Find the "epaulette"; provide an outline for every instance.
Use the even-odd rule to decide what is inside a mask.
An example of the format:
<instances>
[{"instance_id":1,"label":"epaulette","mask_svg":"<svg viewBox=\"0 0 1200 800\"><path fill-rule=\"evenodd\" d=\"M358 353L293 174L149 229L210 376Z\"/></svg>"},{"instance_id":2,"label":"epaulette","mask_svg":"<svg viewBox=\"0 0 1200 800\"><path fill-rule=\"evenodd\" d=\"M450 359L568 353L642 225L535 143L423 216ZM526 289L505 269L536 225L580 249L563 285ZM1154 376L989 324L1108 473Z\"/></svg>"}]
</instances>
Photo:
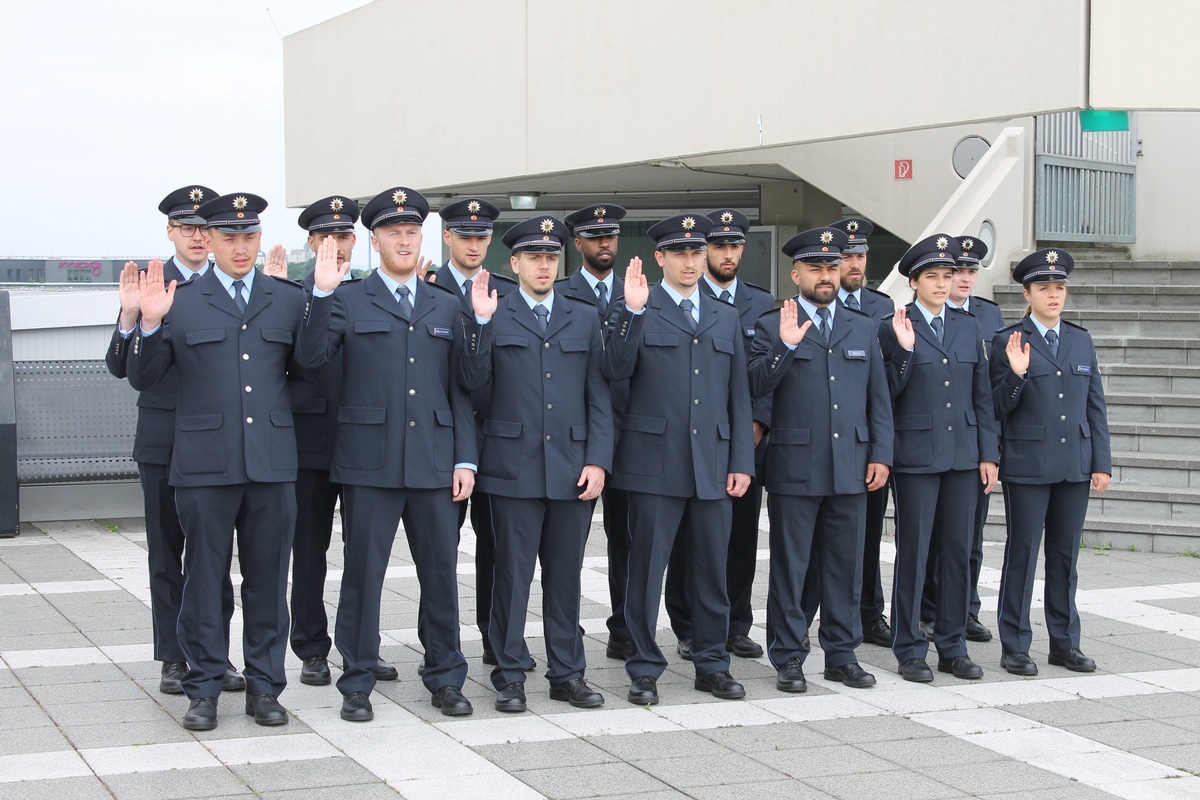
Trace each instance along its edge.
<instances>
[{"instance_id":1,"label":"epaulette","mask_svg":"<svg viewBox=\"0 0 1200 800\"><path fill-rule=\"evenodd\" d=\"M861 307L856 309L850 307L839 300L838 311L845 310L865 317L870 318L870 314L862 309Z\"/></svg>"},{"instance_id":2,"label":"epaulette","mask_svg":"<svg viewBox=\"0 0 1200 800\"><path fill-rule=\"evenodd\" d=\"M456 299L461 297L461 294L457 288L457 287L452 288L449 286L427 280L425 285L448 293L455 297Z\"/></svg>"},{"instance_id":3,"label":"epaulette","mask_svg":"<svg viewBox=\"0 0 1200 800\"><path fill-rule=\"evenodd\" d=\"M862 288L867 291L886 299L890 302L894 302L893 298L888 294L871 287L867 286L864 284Z\"/></svg>"},{"instance_id":4,"label":"epaulette","mask_svg":"<svg viewBox=\"0 0 1200 800\"><path fill-rule=\"evenodd\" d=\"M590 307L594 308L595 304L589 298L568 294L560 294L556 293L555 298L560 298L587 305Z\"/></svg>"},{"instance_id":5,"label":"epaulette","mask_svg":"<svg viewBox=\"0 0 1200 800\"><path fill-rule=\"evenodd\" d=\"M1018 330L1023 330L1023 320L1019 320L997 330L996 334L1007 332L1012 332Z\"/></svg>"},{"instance_id":6,"label":"epaulette","mask_svg":"<svg viewBox=\"0 0 1200 800\"><path fill-rule=\"evenodd\" d=\"M1071 327L1081 331L1087 332L1087 329L1080 325L1060 318L1060 322Z\"/></svg>"},{"instance_id":7,"label":"epaulette","mask_svg":"<svg viewBox=\"0 0 1200 800\"><path fill-rule=\"evenodd\" d=\"M964 309L960 307L951 306L947 304L945 307L950 310L954 312L960 313L967 316L974 317L975 315L971 312Z\"/></svg>"},{"instance_id":8,"label":"epaulette","mask_svg":"<svg viewBox=\"0 0 1200 800\"><path fill-rule=\"evenodd\" d=\"M748 287L753 289L773 296L771 292L763 287L757 285L747 281L742 280L744 281L740 281L741 285Z\"/></svg>"},{"instance_id":9,"label":"epaulette","mask_svg":"<svg viewBox=\"0 0 1200 800\"><path fill-rule=\"evenodd\" d=\"M283 283L292 285L303 290L304 290L303 284L290 278L271 275L267 276Z\"/></svg>"},{"instance_id":10,"label":"epaulette","mask_svg":"<svg viewBox=\"0 0 1200 800\"><path fill-rule=\"evenodd\" d=\"M987 298L982 297L975 295L971 295L972 301L977 301L992 305L998 308L998 304L991 300Z\"/></svg>"},{"instance_id":11,"label":"epaulette","mask_svg":"<svg viewBox=\"0 0 1200 800\"><path fill-rule=\"evenodd\" d=\"M570 276L566 276L558 278L554 281L554 285L562 284L566 284L570 280Z\"/></svg>"},{"instance_id":12,"label":"epaulette","mask_svg":"<svg viewBox=\"0 0 1200 800\"><path fill-rule=\"evenodd\" d=\"M518 282L512 278L498 273L489 273L489 283L496 281L503 283L510 284L514 287L518 285Z\"/></svg>"}]
</instances>

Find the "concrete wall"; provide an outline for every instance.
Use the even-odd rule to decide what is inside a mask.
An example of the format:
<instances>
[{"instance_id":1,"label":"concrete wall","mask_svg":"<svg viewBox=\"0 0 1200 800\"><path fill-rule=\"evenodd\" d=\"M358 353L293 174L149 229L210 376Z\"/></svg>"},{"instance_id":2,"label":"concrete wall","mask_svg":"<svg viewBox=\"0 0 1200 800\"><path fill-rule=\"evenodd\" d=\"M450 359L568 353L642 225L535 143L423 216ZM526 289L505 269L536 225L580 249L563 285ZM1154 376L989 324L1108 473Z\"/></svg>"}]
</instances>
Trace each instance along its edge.
<instances>
[{"instance_id":1,"label":"concrete wall","mask_svg":"<svg viewBox=\"0 0 1200 800\"><path fill-rule=\"evenodd\" d=\"M1137 112L1137 130L1143 146L1143 155L1137 159L1136 190L1136 242L1129 247L1135 259L1200 261L1200 228L1189 221L1194 209L1200 207L1200 157L1196 154L1200 141L1200 112Z\"/></svg>"},{"instance_id":2,"label":"concrete wall","mask_svg":"<svg viewBox=\"0 0 1200 800\"><path fill-rule=\"evenodd\" d=\"M119 310L118 292L114 289L98 291L75 290L69 291L25 291L11 294L11 309L14 361L42 360L98 360L104 358Z\"/></svg>"},{"instance_id":3,"label":"concrete wall","mask_svg":"<svg viewBox=\"0 0 1200 800\"><path fill-rule=\"evenodd\" d=\"M1090 0L1090 56L1089 105L1099 109L1187 110L1200 108L1200 50L1195 46L1200 30L1200 5L1193 0Z\"/></svg>"}]
</instances>

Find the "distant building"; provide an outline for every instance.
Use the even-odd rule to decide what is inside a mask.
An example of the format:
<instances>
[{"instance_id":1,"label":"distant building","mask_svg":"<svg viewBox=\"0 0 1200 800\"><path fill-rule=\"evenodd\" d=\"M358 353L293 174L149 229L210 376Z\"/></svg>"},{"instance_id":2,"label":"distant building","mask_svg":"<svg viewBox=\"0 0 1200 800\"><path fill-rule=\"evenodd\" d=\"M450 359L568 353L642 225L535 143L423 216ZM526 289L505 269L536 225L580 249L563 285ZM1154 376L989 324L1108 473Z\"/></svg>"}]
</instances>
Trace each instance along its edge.
<instances>
[{"instance_id":1,"label":"distant building","mask_svg":"<svg viewBox=\"0 0 1200 800\"><path fill-rule=\"evenodd\" d=\"M120 272L126 262L132 260L142 266L148 263L149 258L50 258L0 258L0 283L116 283L119 279Z\"/></svg>"}]
</instances>

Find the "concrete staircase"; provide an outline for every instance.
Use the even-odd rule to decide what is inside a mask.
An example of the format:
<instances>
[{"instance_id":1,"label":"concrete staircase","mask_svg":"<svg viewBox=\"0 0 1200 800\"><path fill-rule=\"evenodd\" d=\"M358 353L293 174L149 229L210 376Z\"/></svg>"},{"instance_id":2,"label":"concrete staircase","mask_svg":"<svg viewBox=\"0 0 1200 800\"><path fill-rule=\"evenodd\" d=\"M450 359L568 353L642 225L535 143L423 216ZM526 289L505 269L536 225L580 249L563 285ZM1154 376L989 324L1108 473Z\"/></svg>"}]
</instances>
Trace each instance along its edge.
<instances>
[{"instance_id":1,"label":"concrete staircase","mask_svg":"<svg viewBox=\"0 0 1200 800\"><path fill-rule=\"evenodd\" d=\"M1088 329L1096 345L1107 399L1113 451L1114 483L1104 495L1092 495L1083 541L1090 546L1178 553L1200 551L1200 262L1141 262L1114 260L1081 260L1077 253L1064 317ZM1010 323L1019 318L1025 306L1021 286L1010 283L996 284L993 295ZM986 538L1004 540L1003 498L998 491L991 501Z\"/></svg>"}]
</instances>

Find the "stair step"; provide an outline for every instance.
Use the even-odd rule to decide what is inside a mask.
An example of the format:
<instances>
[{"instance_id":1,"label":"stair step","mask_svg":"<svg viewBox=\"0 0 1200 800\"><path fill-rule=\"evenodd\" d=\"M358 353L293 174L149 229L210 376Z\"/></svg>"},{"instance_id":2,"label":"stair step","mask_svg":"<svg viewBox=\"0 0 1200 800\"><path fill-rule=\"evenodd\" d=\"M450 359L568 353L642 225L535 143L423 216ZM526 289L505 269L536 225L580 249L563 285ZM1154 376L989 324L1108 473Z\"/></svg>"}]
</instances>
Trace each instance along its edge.
<instances>
[{"instance_id":1,"label":"stair step","mask_svg":"<svg viewBox=\"0 0 1200 800\"><path fill-rule=\"evenodd\" d=\"M1063 319L1085 327L1094 337L1108 335L1148 337L1193 337L1200 334L1200 311L1162 310L1147 309L1133 310L1099 310L1093 309L1081 310L1068 308L1062 313Z\"/></svg>"},{"instance_id":2,"label":"stair step","mask_svg":"<svg viewBox=\"0 0 1200 800\"><path fill-rule=\"evenodd\" d=\"M1126 422L1151 422L1171 424L1193 422L1200 418L1200 395L1192 394L1152 394L1119 391L1106 393L1109 420Z\"/></svg>"},{"instance_id":3,"label":"stair step","mask_svg":"<svg viewBox=\"0 0 1200 800\"><path fill-rule=\"evenodd\" d=\"M1200 452L1200 424L1191 423L1166 425L1157 423L1129 422L1109 420L1111 446L1114 452L1123 452L1144 454L1148 453L1179 456L1190 456Z\"/></svg>"},{"instance_id":4,"label":"stair step","mask_svg":"<svg viewBox=\"0 0 1200 800\"><path fill-rule=\"evenodd\" d=\"M1101 366L1120 363L1175 365L1184 366L1200 366L1200 339L1194 338L1166 337L1140 337L1134 336L1099 334L1092 337Z\"/></svg>"},{"instance_id":5,"label":"stair step","mask_svg":"<svg viewBox=\"0 0 1200 800\"><path fill-rule=\"evenodd\" d=\"M1164 393L1200 394L1200 366L1174 366L1112 363L1103 365L1101 372L1106 392L1133 391Z\"/></svg>"},{"instance_id":6,"label":"stair step","mask_svg":"<svg viewBox=\"0 0 1200 800\"><path fill-rule=\"evenodd\" d=\"M1114 482L1124 487L1141 486L1167 489L1176 488L1200 488L1200 455L1123 452L1118 451L1112 454Z\"/></svg>"},{"instance_id":7,"label":"stair step","mask_svg":"<svg viewBox=\"0 0 1200 800\"><path fill-rule=\"evenodd\" d=\"M1182 261L1172 262L1150 261L1135 262L1117 261L1087 261L1077 263L1069 278L1072 287L1083 285L1115 285L1130 284L1172 286L1200 286L1200 262Z\"/></svg>"},{"instance_id":8,"label":"stair step","mask_svg":"<svg viewBox=\"0 0 1200 800\"><path fill-rule=\"evenodd\" d=\"M1077 310L1101 309L1106 310L1144 310L1149 309L1172 310L1193 310L1200 306L1200 284L1177 286L1145 285L1076 285L1072 282L1068 291L1067 308ZM993 300L1006 309L1023 309L1026 303L1023 294L1023 288L1020 284L1006 283L993 286Z\"/></svg>"},{"instance_id":9,"label":"stair step","mask_svg":"<svg viewBox=\"0 0 1200 800\"><path fill-rule=\"evenodd\" d=\"M1200 531L1192 521L1147 520L1139 517L1123 517L1107 514L1101 516L1094 506L1089 506L1088 516L1085 521L1082 542L1092 548L1134 549L1145 552L1180 553L1200 551ZM990 509L984 531L984 537L986 541L1004 542L1007 537L1003 512L997 513Z\"/></svg>"},{"instance_id":10,"label":"stair step","mask_svg":"<svg viewBox=\"0 0 1200 800\"><path fill-rule=\"evenodd\" d=\"M1092 494L1089 506L1089 515L1135 519L1153 522L1164 520L1191 520L1191 524L1197 527L1196 533L1200 536L1200 488L1129 485L1114 482L1103 495ZM1003 511L1002 494L996 493L989 510Z\"/></svg>"}]
</instances>

